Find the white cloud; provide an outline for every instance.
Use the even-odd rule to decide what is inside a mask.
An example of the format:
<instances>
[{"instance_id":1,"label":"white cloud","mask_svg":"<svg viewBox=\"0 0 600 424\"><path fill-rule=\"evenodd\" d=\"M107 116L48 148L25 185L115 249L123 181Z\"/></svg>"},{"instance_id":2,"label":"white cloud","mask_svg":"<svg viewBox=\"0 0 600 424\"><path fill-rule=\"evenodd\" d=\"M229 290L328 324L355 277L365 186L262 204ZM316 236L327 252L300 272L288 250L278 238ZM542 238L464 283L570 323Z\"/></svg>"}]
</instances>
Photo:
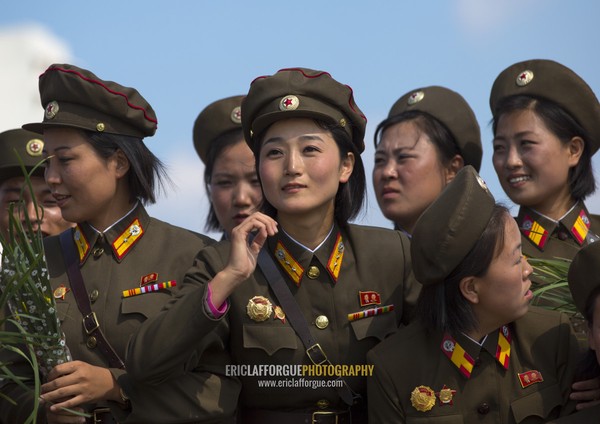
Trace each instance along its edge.
<instances>
[{"instance_id":1,"label":"white cloud","mask_svg":"<svg viewBox=\"0 0 600 424\"><path fill-rule=\"evenodd\" d=\"M175 225L205 234L204 225L209 208L209 201L205 192L203 178L204 166L195 154L189 155L180 151L173 151L172 155L162 159L168 167L167 172L173 183L172 187L166 186L167 192L162 194L155 205L149 206L150 215ZM211 233L206 235L216 238L221 238L220 234Z\"/></svg>"},{"instance_id":2,"label":"white cloud","mask_svg":"<svg viewBox=\"0 0 600 424\"><path fill-rule=\"evenodd\" d=\"M457 16L460 22L460 26L472 35L483 35L492 32L506 25L508 20L512 20L516 16L522 16L535 7L539 0L457 0Z\"/></svg>"},{"instance_id":3,"label":"white cloud","mask_svg":"<svg viewBox=\"0 0 600 424\"><path fill-rule=\"evenodd\" d=\"M25 123L41 121L43 110L39 101L38 80L39 75L51 64L57 62L69 62L73 56L67 44L41 25L35 24L22 25L0 28L0 57L4 58L0 73L0 131L17 128Z\"/></svg>"}]
</instances>

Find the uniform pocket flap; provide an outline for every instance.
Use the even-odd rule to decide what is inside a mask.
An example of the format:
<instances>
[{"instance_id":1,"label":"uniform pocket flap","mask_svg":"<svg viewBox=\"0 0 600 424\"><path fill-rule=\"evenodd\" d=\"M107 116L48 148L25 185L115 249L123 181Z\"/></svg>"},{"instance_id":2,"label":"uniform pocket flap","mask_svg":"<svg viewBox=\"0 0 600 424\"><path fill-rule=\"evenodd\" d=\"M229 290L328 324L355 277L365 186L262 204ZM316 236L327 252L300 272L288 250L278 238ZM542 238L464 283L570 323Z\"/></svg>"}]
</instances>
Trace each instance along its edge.
<instances>
[{"instance_id":1,"label":"uniform pocket flap","mask_svg":"<svg viewBox=\"0 0 600 424\"><path fill-rule=\"evenodd\" d=\"M545 418L549 417L551 412L554 408L559 407L563 404L563 398L558 384L554 384L520 398L512 402L511 407L515 421L518 423L530 416L536 416L541 418Z\"/></svg>"},{"instance_id":2,"label":"uniform pocket flap","mask_svg":"<svg viewBox=\"0 0 600 424\"><path fill-rule=\"evenodd\" d=\"M159 313L171 297L171 293L168 291L159 291L135 296L127 297L122 299L121 309L123 314L129 314L138 313L147 318L151 317Z\"/></svg>"},{"instance_id":3,"label":"uniform pocket flap","mask_svg":"<svg viewBox=\"0 0 600 424\"><path fill-rule=\"evenodd\" d=\"M393 333L397 330L396 317L395 313L391 312L383 314L361 319L350 322L357 340L361 340L370 337L375 337L381 341L389 335Z\"/></svg>"},{"instance_id":4,"label":"uniform pocket flap","mask_svg":"<svg viewBox=\"0 0 600 424\"><path fill-rule=\"evenodd\" d=\"M244 325L243 330L243 338L244 348L255 348L263 350L270 356L280 349L297 349L298 343L295 331L291 327L285 326L278 327L262 325Z\"/></svg>"}]
</instances>

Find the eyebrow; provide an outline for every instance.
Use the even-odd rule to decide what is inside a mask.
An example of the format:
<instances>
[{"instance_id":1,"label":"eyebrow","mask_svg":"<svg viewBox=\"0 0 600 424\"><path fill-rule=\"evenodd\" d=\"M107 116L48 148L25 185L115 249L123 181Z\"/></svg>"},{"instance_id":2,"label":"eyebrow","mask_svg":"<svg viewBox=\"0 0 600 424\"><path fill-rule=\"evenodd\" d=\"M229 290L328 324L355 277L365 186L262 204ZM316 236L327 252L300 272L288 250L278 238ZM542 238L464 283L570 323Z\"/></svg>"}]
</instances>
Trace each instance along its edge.
<instances>
[{"instance_id":1,"label":"eyebrow","mask_svg":"<svg viewBox=\"0 0 600 424\"><path fill-rule=\"evenodd\" d=\"M533 131L527 130L516 133L513 137L510 138L518 138L528 136L526 135L537 134ZM492 141L500 140L504 140L508 137L502 136L495 136Z\"/></svg>"},{"instance_id":2,"label":"eyebrow","mask_svg":"<svg viewBox=\"0 0 600 424\"><path fill-rule=\"evenodd\" d=\"M324 140L318 135L307 134L296 137L300 140L298 141L319 141L324 142ZM263 145L270 143L282 142L286 140L282 137L272 137L264 141Z\"/></svg>"},{"instance_id":3,"label":"eyebrow","mask_svg":"<svg viewBox=\"0 0 600 424\"><path fill-rule=\"evenodd\" d=\"M59 151L66 150L70 150L71 148L67 146L60 146L54 149L54 151L55 153ZM50 155L49 154L48 150L44 149L42 150L43 154L48 155Z\"/></svg>"}]
</instances>

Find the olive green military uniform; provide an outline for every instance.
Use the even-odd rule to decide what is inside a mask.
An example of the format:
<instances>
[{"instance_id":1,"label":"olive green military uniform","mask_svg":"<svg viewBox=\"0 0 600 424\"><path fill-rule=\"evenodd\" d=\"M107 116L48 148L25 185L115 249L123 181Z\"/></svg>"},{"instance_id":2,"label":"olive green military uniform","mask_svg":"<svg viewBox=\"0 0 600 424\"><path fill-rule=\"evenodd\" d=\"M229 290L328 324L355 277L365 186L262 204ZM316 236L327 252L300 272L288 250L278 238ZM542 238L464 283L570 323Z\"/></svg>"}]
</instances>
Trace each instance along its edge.
<instances>
[{"instance_id":1,"label":"olive green military uniform","mask_svg":"<svg viewBox=\"0 0 600 424\"><path fill-rule=\"evenodd\" d=\"M365 353L408 320L419 290L412 276L407 238L401 232L351 225L345 231L335 227L325 242L314 254L298 245L281 231L277 236L269 238L265 246L276 263L310 327L311 332L333 364L365 364ZM197 258L196 265L186 280L186 290L195 290L178 299L171 310L143 326L132 342L128 366L137 378L158 380L177 371L197 341L216 327L219 321L204 313L191 311L204 302L206 283L227 263L229 243L223 242L204 249ZM265 364L295 365L311 364L302 343L284 316L276 317L275 309L266 320L260 322L246 310L250 300L259 295L268 300L274 308L279 305L262 272L258 270L230 296L228 312L220 319L228 323L228 339L234 364L258 365ZM335 409L344 408L335 390L330 388L261 388L259 380L270 379L281 385L291 378L266 376L260 377L241 377L243 387L241 396L242 422L250 422L250 410L313 411L320 405ZM349 322L348 314L385 305L394 305L394 311ZM350 377L345 380L355 391L364 396L366 391L366 377ZM327 269L341 250L344 256L339 259L339 276ZM176 322L187 322L187 327L170 328ZM161 348L161 354L149 356L144 353ZM162 344L157 340L173 340L174 343ZM363 301L366 293L370 300Z\"/></svg>"},{"instance_id":2,"label":"olive green military uniform","mask_svg":"<svg viewBox=\"0 0 600 424\"><path fill-rule=\"evenodd\" d=\"M415 275L431 296L439 297L441 303L429 302L430 298L419 298L420 308L438 306L435 310L419 312L414 321L368 353L368 362L374 366L374 378L368 379L369 423L540 423L571 411L575 406L567 401L578 351L578 345L566 316L556 312L532 308L524 315L513 306L507 305L506 315L516 317L476 342L451 323L462 319L474 327L474 332L481 331L479 321L496 322L503 318L487 306L485 296L471 293L479 292L480 284L493 284L488 281L462 283L469 274L459 280L461 285L448 283L450 276L463 275L463 267L472 267L471 262L464 262L478 243L495 214L508 213L497 209L494 199L485 183L471 166L465 166L419 219L411 241L411 256ZM505 282L509 285L521 284L522 288L514 296L523 296L523 305L528 288L527 268L519 262L521 275ZM456 296L466 297L463 290L471 296L462 303L452 299ZM506 233L505 223L496 229ZM479 303L479 309L474 310L473 303ZM471 308L471 318L465 308ZM462 290L456 294L449 290Z\"/></svg>"},{"instance_id":3,"label":"olive green military uniform","mask_svg":"<svg viewBox=\"0 0 600 424\"><path fill-rule=\"evenodd\" d=\"M83 222L70 232L70 240L75 246L83 279L97 323L121 360L125 360L127 342L145 320L159 312L177 288L182 282L185 271L190 267L197 252L214 240L150 217L139 201L128 213L102 233ZM129 407L121 407L128 402L109 402L85 406L85 410L97 413L87 421L107 423L118 421L124 423L225 422L235 415L236 395L239 390L239 381L224 376L224 364L228 362L227 355L220 343L218 325L214 333L203 341L202 357L198 364L183 377L176 380L164 379L159 385L147 387L131 379L124 369L110 367L107 358L100 352L98 338L89 337L83 326L82 317L73 295L58 237L46 238L44 244L53 293L67 345L74 360L80 360L96 366L108 368L129 400ZM100 79L89 71L67 64L54 64L40 76L40 94L44 112L43 123L28 124L23 127L40 133L49 127L82 129L97 134L104 133L130 137L122 142L143 143L142 138L155 134L157 122L153 109L135 89ZM1 412L3 421L10 423L22 422L32 409L32 393L25 393L15 384L5 382L1 392L18 402L12 407L2 398ZM20 374L33 378L32 371L18 358L13 368ZM146 290L152 283L172 282L159 290ZM133 288L141 291L142 286L147 293L127 296ZM4 350L2 359L10 355ZM147 350L146 356L155 353Z\"/></svg>"},{"instance_id":4,"label":"olive green military uniform","mask_svg":"<svg viewBox=\"0 0 600 424\"><path fill-rule=\"evenodd\" d=\"M571 333L567 317L555 312L532 308L524 317L507 326L511 342L506 367L496 358L500 329L489 334L481 346L464 336L455 339L440 333L430 333L418 322L413 323L376 347L368 355L369 363L374 365L374 377L369 379L369 423L528 423L542 423L549 418L568 413L574 408L574 404L564 407L567 401L577 356L577 344ZM433 391L429 398L434 404L430 410L411 405L411 393L421 385ZM460 348L464 349L465 355L459 357Z\"/></svg>"},{"instance_id":5,"label":"olive green military uniform","mask_svg":"<svg viewBox=\"0 0 600 424\"><path fill-rule=\"evenodd\" d=\"M501 72L494 81L490 95L489 104L497 124L502 102L517 96L543 100L559 108L581 127L573 136L577 135L583 139L586 153L593 156L600 146L600 104L594 92L584 80L571 69L555 61L542 59L533 59L512 64ZM574 199L578 201L569 212L558 221L552 220L525 206L521 206L517 219L523 237L523 252L527 257L545 259L563 258L571 260L580 248L597 240L600 232L600 217L589 213L582 199ZM551 309L561 306L546 297L534 299L534 304ZM585 332L581 319L574 315L572 322L580 339L585 340ZM569 180L570 196L580 196L573 192L572 184ZM535 283L544 284L535 274L532 279ZM581 172L579 178L588 178L585 172ZM587 154L583 154L579 161L585 161ZM577 176L578 168L573 168Z\"/></svg>"},{"instance_id":6,"label":"olive green military uniform","mask_svg":"<svg viewBox=\"0 0 600 424\"><path fill-rule=\"evenodd\" d=\"M589 313L594 315L590 316L585 317L594 321L600 319L594 313L594 309L585 311L588 305L594 305L590 302L597 301L599 293L597 291L600 286L600 279L591 277L597 275L600 270L600 243L595 243L584 247L580 250L576 254L569 269L568 277L569 287L578 310L584 314ZM600 405L595 405L584 409L571 415L549 422L555 424L588 424L600 422ZM597 352L588 347L587 354L597 360ZM588 375L584 378L600 378L598 374L594 375L592 370L586 370Z\"/></svg>"},{"instance_id":7,"label":"olive green military uniform","mask_svg":"<svg viewBox=\"0 0 600 424\"><path fill-rule=\"evenodd\" d=\"M527 257L547 259L562 258L571 260L581 248L600 239L596 232L600 232L600 216L590 214L583 202L579 202L559 221L555 221L548 218L527 207L521 207L516 219L522 234L523 242L523 252Z\"/></svg>"},{"instance_id":8,"label":"olive green military uniform","mask_svg":"<svg viewBox=\"0 0 600 424\"><path fill-rule=\"evenodd\" d=\"M140 205L102 235L85 223L73 229L73 241L78 248L82 276L88 292L92 309L105 336L120 357L125 359L127 342L145 320L157 314L177 289L171 288L123 298L123 291L150 285L156 282L174 281L180 285L185 271L192 264L195 253L209 243L209 239L150 217ZM221 404L212 402L218 392L237 393L238 381L223 376L227 355L218 346L219 340L206 339L203 360L187 374L176 380L168 380L157 386L145 386L132 381L125 370L110 368L111 372L131 400L132 409L123 409L115 403L112 407L113 414L120 422L137 423L195 422L213 417L220 417L214 422L222 422L235 411L235 400L227 396L220 398ZM108 368L107 358L97 348L95 340L87 336L82 324L82 316L73 296L57 236L45 239L48 265L62 328L73 359ZM26 409L6 407L5 422L21 422L28 413L27 404L19 404ZM20 391L14 384L4 388L3 393L12 396ZM91 411L104 405L88 405L85 409ZM152 351L146 351L145 355L152 355ZM131 241L124 242L124 237Z\"/></svg>"}]
</instances>

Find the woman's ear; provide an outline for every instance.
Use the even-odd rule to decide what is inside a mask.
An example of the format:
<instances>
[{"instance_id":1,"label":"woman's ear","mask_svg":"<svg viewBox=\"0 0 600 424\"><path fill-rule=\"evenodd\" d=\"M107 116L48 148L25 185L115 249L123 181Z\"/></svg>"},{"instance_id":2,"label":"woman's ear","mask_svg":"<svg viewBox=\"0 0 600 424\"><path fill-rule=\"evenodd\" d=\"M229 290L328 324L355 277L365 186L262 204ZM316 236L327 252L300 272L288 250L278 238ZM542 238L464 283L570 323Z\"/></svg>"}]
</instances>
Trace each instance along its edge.
<instances>
[{"instance_id":1,"label":"woman's ear","mask_svg":"<svg viewBox=\"0 0 600 424\"><path fill-rule=\"evenodd\" d=\"M117 149L117 151L113 154L113 158L115 165L116 174L119 179L126 175L130 168L130 164L129 160L121 149Z\"/></svg>"},{"instance_id":2,"label":"woman's ear","mask_svg":"<svg viewBox=\"0 0 600 424\"><path fill-rule=\"evenodd\" d=\"M479 302L478 285L477 287L476 277L471 276L469 277L464 277L459 283L459 289L461 293L470 303L474 304L478 304Z\"/></svg>"},{"instance_id":3,"label":"woman's ear","mask_svg":"<svg viewBox=\"0 0 600 424\"><path fill-rule=\"evenodd\" d=\"M460 169L464 168L464 160L462 156L457 154L450 161L445 170L446 178L446 184L449 184L454 178Z\"/></svg>"},{"instance_id":4,"label":"woman's ear","mask_svg":"<svg viewBox=\"0 0 600 424\"><path fill-rule=\"evenodd\" d=\"M569 165L574 168L578 163L584 151L585 145L584 141L581 137L577 136L572 138L569 142L568 146L569 150Z\"/></svg>"},{"instance_id":5,"label":"woman's ear","mask_svg":"<svg viewBox=\"0 0 600 424\"><path fill-rule=\"evenodd\" d=\"M349 179L353 171L354 166L355 162L355 157L352 152L348 152L346 157L342 161L340 167L340 174L339 183L346 183Z\"/></svg>"}]
</instances>

